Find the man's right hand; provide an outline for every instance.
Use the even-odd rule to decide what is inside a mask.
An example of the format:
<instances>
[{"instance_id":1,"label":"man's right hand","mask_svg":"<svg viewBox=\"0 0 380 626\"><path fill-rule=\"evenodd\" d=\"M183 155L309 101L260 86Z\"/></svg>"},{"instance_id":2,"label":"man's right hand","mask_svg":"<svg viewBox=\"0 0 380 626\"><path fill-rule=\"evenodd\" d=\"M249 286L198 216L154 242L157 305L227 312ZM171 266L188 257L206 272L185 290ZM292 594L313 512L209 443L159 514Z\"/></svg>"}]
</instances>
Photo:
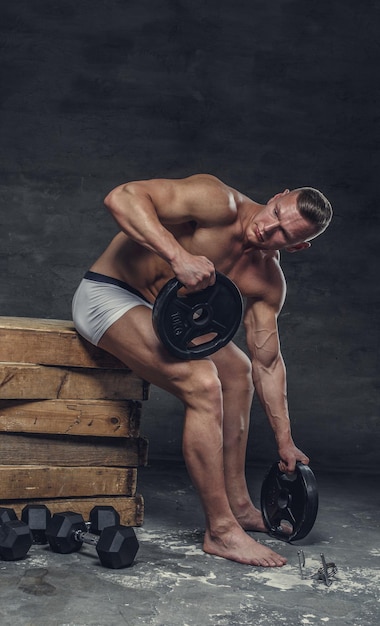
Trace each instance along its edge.
<instances>
[{"instance_id":1,"label":"man's right hand","mask_svg":"<svg viewBox=\"0 0 380 626\"><path fill-rule=\"evenodd\" d=\"M202 290L215 283L216 277L214 264L206 257L202 256L195 256L184 251L184 254L181 254L181 259L172 263L172 268L177 278L184 286L189 293Z\"/></svg>"}]
</instances>

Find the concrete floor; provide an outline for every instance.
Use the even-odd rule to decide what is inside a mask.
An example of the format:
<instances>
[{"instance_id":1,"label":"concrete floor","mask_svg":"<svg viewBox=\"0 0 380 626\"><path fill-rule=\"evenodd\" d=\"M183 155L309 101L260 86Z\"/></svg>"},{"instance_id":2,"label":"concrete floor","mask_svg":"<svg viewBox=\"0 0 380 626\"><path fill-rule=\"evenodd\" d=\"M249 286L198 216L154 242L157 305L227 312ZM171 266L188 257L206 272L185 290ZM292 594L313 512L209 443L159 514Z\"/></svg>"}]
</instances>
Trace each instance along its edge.
<instances>
[{"instance_id":1,"label":"concrete floor","mask_svg":"<svg viewBox=\"0 0 380 626\"><path fill-rule=\"evenodd\" d=\"M121 625L184 626L299 626L303 625L322 626L378 626L380 622L380 538L379 527L380 507L378 483L379 477L355 475L317 475L320 503L318 517L310 534L303 540L290 545L263 535L255 537L288 557L288 563L284 568L272 570L248 567L206 555L201 550L203 519L198 500L182 465L151 462L150 467L139 469L139 491L144 495L146 506L144 527L137 530L140 548L133 566L125 570L107 570L100 565L92 548L84 547L81 552L69 555L52 554L47 547L33 546L26 560L17 562L0 562L0 626L117 626ZM312 578L320 566L320 553L339 567L331 586ZM248 469L252 491L258 494L266 469ZM305 555L305 578L301 579L297 553L301 548Z\"/></svg>"}]
</instances>

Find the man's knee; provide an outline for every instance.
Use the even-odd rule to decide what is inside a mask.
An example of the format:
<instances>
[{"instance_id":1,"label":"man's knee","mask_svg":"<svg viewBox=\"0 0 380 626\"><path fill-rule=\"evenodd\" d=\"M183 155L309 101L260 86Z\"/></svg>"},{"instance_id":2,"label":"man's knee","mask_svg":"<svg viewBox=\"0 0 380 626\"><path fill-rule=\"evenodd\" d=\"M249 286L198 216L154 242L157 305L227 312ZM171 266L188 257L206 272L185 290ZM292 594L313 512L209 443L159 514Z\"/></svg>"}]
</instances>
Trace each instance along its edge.
<instances>
[{"instance_id":1,"label":"man's knee","mask_svg":"<svg viewBox=\"0 0 380 626\"><path fill-rule=\"evenodd\" d=\"M233 363L233 367L237 374L243 378L252 378L252 365L251 361L247 355L242 351L240 349L238 353L237 353Z\"/></svg>"},{"instance_id":2,"label":"man's knee","mask_svg":"<svg viewBox=\"0 0 380 626\"><path fill-rule=\"evenodd\" d=\"M198 401L202 401L219 402L222 396L222 388L216 367L210 360L204 360L200 361L194 361L189 364L187 375L182 382L183 399L192 404Z\"/></svg>"},{"instance_id":3,"label":"man's knee","mask_svg":"<svg viewBox=\"0 0 380 626\"><path fill-rule=\"evenodd\" d=\"M232 388L240 392L253 392L252 365L251 361L249 358L243 351L233 344L229 344L229 349L223 357L223 363L217 364L223 387L223 391Z\"/></svg>"}]
</instances>

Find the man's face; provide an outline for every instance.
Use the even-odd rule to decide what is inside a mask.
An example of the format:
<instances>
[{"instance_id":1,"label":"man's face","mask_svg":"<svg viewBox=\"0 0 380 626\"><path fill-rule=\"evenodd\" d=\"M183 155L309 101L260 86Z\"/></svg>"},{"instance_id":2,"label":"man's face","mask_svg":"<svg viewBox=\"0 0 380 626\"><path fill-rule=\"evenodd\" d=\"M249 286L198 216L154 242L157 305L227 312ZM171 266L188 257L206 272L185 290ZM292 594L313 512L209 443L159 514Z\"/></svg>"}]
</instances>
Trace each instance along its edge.
<instances>
[{"instance_id":1,"label":"man's face","mask_svg":"<svg viewBox=\"0 0 380 626\"><path fill-rule=\"evenodd\" d=\"M271 198L268 202L254 217L250 226L250 241L258 248L265 250L281 250L301 243L315 235L315 226L303 217L298 211L296 202L297 198L297 192L287 190Z\"/></svg>"}]
</instances>

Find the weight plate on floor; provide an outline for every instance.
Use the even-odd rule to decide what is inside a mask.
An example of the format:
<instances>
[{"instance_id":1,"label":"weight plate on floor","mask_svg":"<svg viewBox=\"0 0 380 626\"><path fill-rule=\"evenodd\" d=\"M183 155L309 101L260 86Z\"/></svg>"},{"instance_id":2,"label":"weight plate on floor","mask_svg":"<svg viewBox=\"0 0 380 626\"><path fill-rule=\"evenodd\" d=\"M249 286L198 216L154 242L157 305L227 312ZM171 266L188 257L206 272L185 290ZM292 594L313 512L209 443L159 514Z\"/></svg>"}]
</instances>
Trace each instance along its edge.
<instances>
[{"instance_id":1,"label":"weight plate on floor","mask_svg":"<svg viewBox=\"0 0 380 626\"><path fill-rule=\"evenodd\" d=\"M238 329L242 319L243 307L242 297L239 290L231 280L217 271L215 284L201 291L183 295L178 293L183 285L175 278L168 281L160 291L155 302L153 310L153 324L157 334L170 353L182 360L201 359L215 352L227 344L233 337ZM192 343L195 338L205 338L204 343Z\"/></svg>"},{"instance_id":2,"label":"weight plate on floor","mask_svg":"<svg viewBox=\"0 0 380 626\"><path fill-rule=\"evenodd\" d=\"M316 480L313 472L310 467L299 462L297 463L295 472L291 474L286 474L279 469L277 461L272 466L263 482L261 492L261 507L264 521L270 535L288 542L303 538L311 531L317 515L318 507L318 492Z\"/></svg>"}]
</instances>

